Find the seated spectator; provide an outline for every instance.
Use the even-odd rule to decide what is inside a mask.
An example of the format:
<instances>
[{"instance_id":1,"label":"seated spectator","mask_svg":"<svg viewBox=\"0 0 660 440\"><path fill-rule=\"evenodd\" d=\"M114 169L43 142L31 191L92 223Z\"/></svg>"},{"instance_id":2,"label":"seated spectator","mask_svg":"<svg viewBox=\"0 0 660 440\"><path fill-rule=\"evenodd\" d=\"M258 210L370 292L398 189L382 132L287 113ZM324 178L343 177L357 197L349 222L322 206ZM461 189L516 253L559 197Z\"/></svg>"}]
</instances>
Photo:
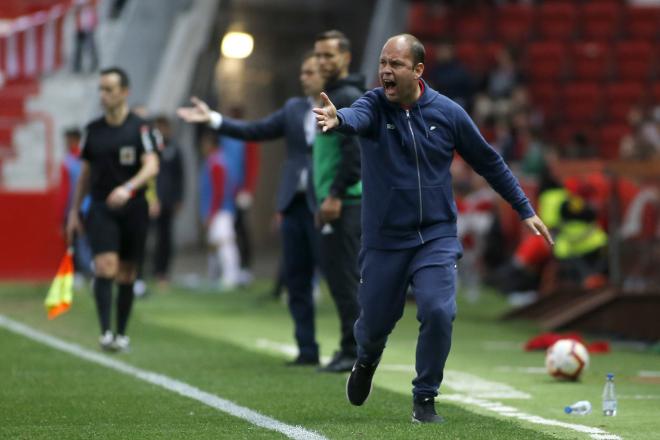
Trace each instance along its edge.
<instances>
[{"instance_id":1,"label":"seated spectator","mask_svg":"<svg viewBox=\"0 0 660 440\"><path fill-rule=\"evenodd\" d=\"M606 249L608 237L605 231L598 225L596 213L583 199L572 194L562 203L560 211L561 215L561 221L555 239L555 245L552 252L559 263L559 278L565 281L571 281L586 288L592 288L602 286L605 282L605 275L607 271L607 260Z\"/></svg>"},{"instance_id":2,"label":"seated spectator","mask_svg":"<svg viewBox=\"0 0 660 440\"><path fill-rule=\"evenodd\" d=\"M436 55L435 60L430 60L428 73L426 77L431 86L444 95L455 101L464 108L468 110L470 109L474 93L474 81L471 74L468 71L456 57L454 44L446 39L438 44L435 51Z\"/></svg>"},{"instance_id":3,"label":"seated spectator","mask_svg":"<svg viewBox=\"0 0 660 440\"><path fill-rule=\"evenodd\" d=\"M597 150L590 142L586 134L581 132L576 132L573 136L571 142L564 148L564 157L572 159L585 159L597 157Z\"/></svg>"},{"instance_id":4,"label":"seated spectator","mask_svg":"<svg viewBox=\"0 0 660 440\"><path fill-rule=\"evenodd\" d=\"M546 266L552 260L552 250L540 236L528 234L521 241L510 260L499 267L487 277L487 282L508 295L523 292L538 291L541 279L541 275ZM560 226L561 222L561 207L568 196L567 192L551 172L550 167L546 166L543 170L540 180L538 204L538 214L554 235Z\"/></svg>"},{"instance_id":5,"label":"seated spectator","mask_svg":"<svg viewBox=\"0 0 660 440\"><path fill-rule=\"evenodd\" d=\"M516 87L522 83L522 75L519 69L514 51L510 48L505 47L499 53L497 57L497 63L493 70L489 73L487 80L487 91L490 98L495 101L511 98L513 92Z\"/></svg>"},{"instance_id":6,"label":"seated spectator","mask_svg":"<svg viewBox=\"0 0 660 440\"><path fill-rule=\"evenodd\" d=\"M621 142L620 151L620 156L625 159L633 159L640 160L660 158L660 106L656 106L649 116L645 116L643 111L639 107L635 107L630 111L628 119L632 130L631 134L624 136Z\"/></svg>"}]
</instances>

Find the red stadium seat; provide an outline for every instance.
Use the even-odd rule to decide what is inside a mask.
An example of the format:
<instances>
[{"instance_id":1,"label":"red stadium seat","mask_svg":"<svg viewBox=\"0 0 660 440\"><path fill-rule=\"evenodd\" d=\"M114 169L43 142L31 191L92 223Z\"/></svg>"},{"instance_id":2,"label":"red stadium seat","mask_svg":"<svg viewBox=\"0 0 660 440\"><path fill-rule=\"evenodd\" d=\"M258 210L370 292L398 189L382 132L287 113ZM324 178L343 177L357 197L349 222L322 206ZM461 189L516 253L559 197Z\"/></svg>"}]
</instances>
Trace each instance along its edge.
<instances>
[{"instance_id":1,"label":"red stadium seat","mask_svg":"<svg viewBox=\"0 0 660 440\"><path fill-rule=\"evenodd\" d=\"M428 10L426 2L412 2L410 6L408 17L408 29L410 33L419 37L425 33L426 29L426 23L428 15Z\"/></svg>"},{"instance_id":2,"label":"red stadium seat","mask_svg":"<svg viewBox=\"0 0 660 440\"><path fill-rule=\"evenodd\" d=\"M575 32L578 14L577 7L572 3L565 3L544 3L539 7L538 18L538 29L541 36L546 39L559 40L565 40L574 36Z\"/></svg>"},{"instance_id":3,"label":"red stadium seat","mask_svg":"<svg viewBox=\"0 0 660 440\"><path fill-rule=\"evenodd\" d=\"M653 86L653 99L654 99L656 103L660 103L660 82L656 82Z\"/></svg>"},{"instance_id":4,"label":"red stadium seat","mask_svg":"<svg viewBox=\"0 0 660 440\"><path fill-rule=\"evenodd\" d=\"M451 20L449 14L441 13L437 13L432 16L428 18L427 25L427 35L437 38L440 37L448 37L452 35Z\"/></svg>"},{"instance_id":5,"label":"red stadium seat","mask_svg":"<svg viewBox=\"0 0 660 440\"><path fill-rule=\"evenodd\" d=\"M486 62L482 44L468 41L459 43L456 46L456 57L472 72L482 72L486 66Z\"/></svg>"},{"instance_id":6,"label":"red stadium seat","mask_svg":"<svg viewBox=\"0 0 660 440\"><path fill-rule=\"evenodd\" d=\"M608 119L617 122L625 122L629 111L632 106L640 103L644 96L645 91L643 85L635 82L627 83L616 83L608 85L605 90L605 107Z\"/></svg>"},{"instance_id":7,"label":"red stadium seat","mask_svg":"<svg viewBox=\"0 0 660 440\"><path fill-rule=\"evenodd\" d=\"M604 1L595 1L584 4L582 8L582 38L586 40L611 40L619 36L620 30L620 21L622 10L621 6L618 2Z\"/></svg>"},{"instance_id":8,"label":"red stadium seat","mask_svg":"<svg viewBox=\"0 0 660 440\"><path fill-rule=\"evenodd\" d=\"M533 23L533 8L527 5L520 5L512 4L510 5L505 5L497 9L495 21L495 30L496 38L502 42L508 44L520 44L528 40L532 31Z\"/></svg>"},{"instance_id":9,"label":"red stadium seat","mask_svg":"<svg viewBox=\"0 0 660 440\"><path fill-rule=\"evenodd\" d=\"M625 30L627 35L634 38L644 39L652 41L656 39L660 31L660 7L656 6L643 7L637 6L628 6L627 9Z\"/></svg>"},{"instance_id":10,"label":"red stadium seat","mask_svg":"<svg viewBox=\"0 0 660 440\"><path fill-rule=\"evenodd\" d=\"M563 77L565 70L566 47L562 43L554 42L536 42L528 44L527 59L527 72L531 79L545 81L556 81Z\"/></svg>"},{"instance_id":11,"label":"red stadium seat","mask_svg":"<svg viewBox=\"0 0 660 440\"><path fill-rule=\"evenodd\" d=\"M644 81L650 78L653 58L653 46L649 43L645 41L632 41L628 42L623 42L615 44L615 64L618 70L618 78L626 80L631 80Z\"/></svg>"},{"instance_id":12,"label":"red stadium seat","mask_svg":"<svg viewBox=\"0 0 660 440\"><path fill-rule=\"evenodd\" d=\"M454 36L459 41L471 40L474 41L481 41L486 39L490 36L491 20L490 8L470 8L467 10L462 10L453 17L454 27Z\"/></svg>"},{"instance_id":13,"label":"red stadium seat","mask_svg":"<svg viewBox=\"0 0 660 440\"><path fill-rule=\"evenodd\" d=\"M614 125L609 125L602 128L601 133L600 151L603 157L607 159L612 159L618 157L621 141L624 136L630 132L630 128L625 124L612 124Z\"/></svg>"},{"instance_id":14,"label":"red stadium seat","mask_svg":"<svg viewBox=\"0 0 660 440\"><path fill-rule=\"evenodd\" d=\"M483 45L484 49L484 56L487 68L491 68L496 65L498 57L502 50L504 46L501 42L488 42Z\"/></svg>"},{"instance_id":15,"label":"red stadium seat","mask_svg":"<svg viewBox=\"0 0 660 440\"><path fill-rule=\"evenodd\" d=\"M558 98L560 85L556 83L550 83L532 82L530 92L533 105L540 108L543 112L546 119L553 119L557 112Z\"/></svg>"},{"instance_id":16,"label":"red stadium seat","mask_svg":"<svg viewBox=\"0 0 660 440\"><path fill-rule=\"evenodd\" d=\"M609 53L608 48L605 44L593 42L575 44L572 49L572 68L573 76L579 80L601 80L606 79L610 76Z\"/></svg>"},{"instance_id":17,"label":"red stadium seat","mask_svg":"<svg viewBox=\"0 0 660 440\"><path fill-rule=\"evenodd\" d=\"M564 87L561 96L562 114L565 120L574 123L590 123L597 119L600 115L602 102L600 87L596 84L590 82L588 83L571 83Z\"/></svg>"},{"instance_id":18,"label":"red stadium seat","mask_svg":"<svg viewBox=\"0 0 660 440\"><path fill-rule=\"evenodd\" d=\"M450 22L451 22L449 15L445 9L439 8L434 8L429 4L425 2L413 2L410 7L408 19L408 28L410 33L420 38L427 38L425 37L436 38L442 36L446 36L451 34Z\"/></svg>"},{"instance_id":19,"label":"red stadium seat","mask_svg":"<svg viewBox=\"0 0 660 440\"><path fill-rule=\"evenodd\" d=\"M12 143L13 128L11 127L0 127L0 148L5 147L11 147Z\"/></svg>"}]
</instances>

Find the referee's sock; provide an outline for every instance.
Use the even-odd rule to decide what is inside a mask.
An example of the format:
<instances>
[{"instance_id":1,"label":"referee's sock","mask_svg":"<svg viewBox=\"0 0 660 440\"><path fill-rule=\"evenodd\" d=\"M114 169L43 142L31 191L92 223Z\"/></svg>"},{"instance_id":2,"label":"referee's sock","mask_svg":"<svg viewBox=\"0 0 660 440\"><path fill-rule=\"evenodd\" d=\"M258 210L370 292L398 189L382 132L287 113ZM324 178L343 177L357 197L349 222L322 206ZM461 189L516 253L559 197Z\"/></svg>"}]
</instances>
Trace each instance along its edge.
<instances>
[{"instance_id":1,"label":"referee's sock","mask_svg":"<svg viewBox=\"0 0 660 440\"><path fill-rule=\"evenodd\" d=\"M117 301L117 335L125 335L126 328L133 303L134 296L133 283L128 283L126 284L118 284L119 290Z\"/></svg>"},{"instance_id":2,"label":"referee's sock","mask_svg":"<svg viewBox=\"0 0 660 440\"><path fill-rule=\"evenodd\" d=\"M101 277L96 276L94 282L94 293L96 302L96 306L102 333L103 334L110 330L111 313L112 303L112 295L113 279Z\"/></svg>"}]
</instances>

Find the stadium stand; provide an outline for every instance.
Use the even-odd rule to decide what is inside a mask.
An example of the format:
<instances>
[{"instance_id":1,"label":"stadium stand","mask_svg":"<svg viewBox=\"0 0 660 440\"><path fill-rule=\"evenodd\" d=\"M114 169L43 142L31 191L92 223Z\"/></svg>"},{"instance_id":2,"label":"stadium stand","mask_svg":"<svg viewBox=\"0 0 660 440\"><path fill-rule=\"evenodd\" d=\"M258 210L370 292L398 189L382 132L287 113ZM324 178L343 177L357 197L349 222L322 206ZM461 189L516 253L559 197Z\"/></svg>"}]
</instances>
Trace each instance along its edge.
<instances>
[{"instance_id":1,"label":"stadium stand","mask_svg":"<svg viewBox=\"0 0 660 440\"><path fill-rule=\"evenodd\" d=\"M493 2L412 1L408 28L431 48L439 41L454 41L457 59L477 80L476 102L466 104L485 136L508 160L525 164L523 159L541 143L546 153L559 154L563 179L574 173L577 190L589 195L599 212L600 223L606 228L619 225L630 201L650 188L658 188L658 152L648 145L649 130L656 133L660 117L660 6L643 6L621 0ZM652 317L644 311L660 304L660 294L647 290L655 281L646 284L642 297L622 297L620 293L635 283L636 277L621 249L637 249L634 241L624 241L614 233L609 257L611 285L594 296L592 288L570 288L552 299L543 298L539 303L510 315L539 319L544 328L580 327L601 332L603 319L616 320L619 313L635 313L645 317L628 330L620 326L609 330L648 338L657 334L647 326ZM486 97L497 55L502 48L513 50L521 76L516 87L528 90L532 107L539 110L541 118L528 108L516 109L509 99ZM657 205L650 204L651 217L645 215L643 236L648 246L635 253L637 259L647 259L656 252L660 232L657 228ZM507 249L521 238L519 224L504 207L495 211ZM633 167L618 161L619 157L639 160ZM553 281L547 291L557 291L558 284ZM643 276L651 281L655 275L648 271ZM534 177L527 184L534 189ZM638 159L654 159L647 164ZM640 139L644 145L635 150ZM565 313L566 308L574 308L570 314Z\"/></svg>"},{"instance_id":2,"label":"stadium stand","mask_svg":"<svg viewBox=\"0 0 660 440\"><path fill-rule=\"evenodd\" d=\"M57 179L53 157L53 137L51 120L48 115L27 111L26 104L28 99L40 91L40 76L54 71L63 64L62 49L62 31L65 15L71 3L67 1L41 0L36 1L4 0L0 3L0 71L2 78L0 82L0 203L3 213L0 217L0 227L3 231L3 247L7 252L3 251L0 278L49 277L59 258L64 245L59 231L61 202L57 187ZM60 243L62 246L43 246L43 243ZM15 173L19 170L32 169L31 173ZM19 153L16 148L26 149Z\"/></svg>"},{"instance_id":3,"label":"stadium stand","mask_svg":"<svg viewBox=\"0 0 660 440\"><path fill-rule=\"evenodd\" d=\"M544 133L550 141L565 141L566 136L558 136L567 129L560 129L557 124L583 124L583 129L588 130L587 123L598 124L607 135L608 145L601 148L608 157L616 156L616 150L611 147L609 133L620 131L621 126L627 124L627 113L633 105L641 105L647 108L658 102L660 91L657 81L660 68L659 58L660 7L639 6L616 0L586 1L563 1L541 2L536 4L510 2L496 7L479 1L452 7L448 3L416 1L412 3L408 23L411 32L422 37L429 47L442 38L450 38L455 42L457 55L466 67L480 78L492 64L485 48L516 47L521 55L521 67L525 73L534 102L544 113Z\"/></svg>"}]
</instances>

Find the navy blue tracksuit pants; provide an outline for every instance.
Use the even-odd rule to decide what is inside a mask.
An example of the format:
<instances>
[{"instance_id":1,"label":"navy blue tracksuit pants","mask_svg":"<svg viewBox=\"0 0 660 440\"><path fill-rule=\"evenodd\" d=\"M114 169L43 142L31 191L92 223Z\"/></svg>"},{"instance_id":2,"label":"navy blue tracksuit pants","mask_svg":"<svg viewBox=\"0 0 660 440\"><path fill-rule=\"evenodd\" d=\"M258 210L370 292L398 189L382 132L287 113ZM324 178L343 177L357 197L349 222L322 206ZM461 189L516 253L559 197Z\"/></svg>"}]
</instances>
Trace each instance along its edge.
<instances>
[{"instance_id":1,"label":"navy blue tracksuit pants","mask_svg":"<svg viewBox=\"0 0 660 440\"><path fill-rule=\"evenodd\" d=\"M443 377L444 366L450 350L452 326L456 313L456 262L463 252L457 237L447 237L433 240L417 247L400 250L363 249L359 257L361 281L358 297L361 313L355 325L355 335L358 345L358 358L361 363L374 363L380 358L389 335L403 314L407 290L411 285L417 304L417 318L420 323L416 352L416 368L417 376L413 381L413 395L418 398L435 397Z\"/></svg>"},{"instance_id":2,"label":"navy blue tracksuit pants","mask_svg":"<svg viewBox=\"0 0 660 440\"><path fill-rule=\"evenodd\" d=\"M319 354L319 348L315 338L315 309L313 297L313 279L318 260L318 234L314 222L314 216L308 207L304 195L297 195L283 213L281 228L283 249L285 283L288 291L288 304L294 323L294 333L301 357L308 360L318 360Z\"/></svg>"}]
</instances>

